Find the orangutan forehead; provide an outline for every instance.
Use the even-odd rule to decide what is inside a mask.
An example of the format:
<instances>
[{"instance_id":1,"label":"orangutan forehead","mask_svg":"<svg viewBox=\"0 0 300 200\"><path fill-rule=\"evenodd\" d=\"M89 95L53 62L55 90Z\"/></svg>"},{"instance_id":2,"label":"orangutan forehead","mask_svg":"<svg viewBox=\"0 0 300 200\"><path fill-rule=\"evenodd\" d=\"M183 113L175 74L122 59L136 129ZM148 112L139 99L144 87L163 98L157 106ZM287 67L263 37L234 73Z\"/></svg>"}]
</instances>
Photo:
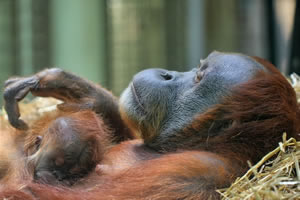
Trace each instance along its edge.
<instances>
[{"instance_id":1,"label":"orangutan forehead","mask_svg":"<svg viewBox=\"0 0 300 200\"><path fill-rule=\"evenodd\" d=\"M255 71L256 70L265 70L265 67L255 59L246 55L241 54L237 53L223 53L215 51L208 55L208 57L204 60L207 62L211 65L216 65L229 68L236 69Z\"/></svg>"},{"instance_id":2,"label":"orangutan forehead","mask_svg":"<svg viewBox=\"0 0 300 200\"><path fill-rule=\"evenodd\" d=\"M222 84L227 84L231 85L240 84L246 82L251 79L255 77L258 71L263 71L267 72L268 70L261 64L255 60L255 59L245 55L234 53L227 53L213 52L205 59L201 61L200 71L202 67L207 70L205 73L210 77L218 77L219 82L223 79Z\"/></svg>"}]
</instances>

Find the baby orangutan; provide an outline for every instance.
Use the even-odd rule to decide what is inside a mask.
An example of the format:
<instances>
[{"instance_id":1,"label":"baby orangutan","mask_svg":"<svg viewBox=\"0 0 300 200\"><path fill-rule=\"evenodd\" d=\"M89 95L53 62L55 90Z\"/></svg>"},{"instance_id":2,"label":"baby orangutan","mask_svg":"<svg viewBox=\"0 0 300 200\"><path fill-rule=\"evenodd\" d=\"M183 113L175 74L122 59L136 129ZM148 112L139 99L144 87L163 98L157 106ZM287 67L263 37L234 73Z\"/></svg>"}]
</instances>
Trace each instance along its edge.
<instances>
[{"instance_id":1,"label":"baby orangutan","mask_svg":"<svg viewBox=\"0 0 300 200\"><path fill-rule=\"evenodd\" d=\"M15 136L19 137L13 140L22 150L15 152L21 156L17 163L12 162L4 169L12 168L1 178L1 182L7 182L11 178L17 179L15 177L10 177L12 173L16 173L16 171L26 171L27 175L31 173L34 180L44 183L51 184L71 185L79 179L89 173L103 157L104 153L111 144L111 134L109 129L103 122L100 117L96 115L93 111L86 110L72 113L68 112L57 112L45 115L35 122L32 127L26 131L22 131ZM1 164L6 161L0 160ZM22 164L22 158L24 163Z\"/></svg>"},{"instance_id":2,"label":"baby orangutan","mask_svg":"<svg viewBox=\"0 0 300 200\"><path fill-rule=\"evenodd\" d=\"M59 114L52 122L40 120L32 129L26 138L25 149L29 157L29 164L34 167L34 179L45 183L56 184L63 182L65 184L70 184L90 172L103 157L105 151L110 145L110 131L103 121L99 119L94 112L90 111L78 111L80 112Z\"/></svg>"}]
</instances>

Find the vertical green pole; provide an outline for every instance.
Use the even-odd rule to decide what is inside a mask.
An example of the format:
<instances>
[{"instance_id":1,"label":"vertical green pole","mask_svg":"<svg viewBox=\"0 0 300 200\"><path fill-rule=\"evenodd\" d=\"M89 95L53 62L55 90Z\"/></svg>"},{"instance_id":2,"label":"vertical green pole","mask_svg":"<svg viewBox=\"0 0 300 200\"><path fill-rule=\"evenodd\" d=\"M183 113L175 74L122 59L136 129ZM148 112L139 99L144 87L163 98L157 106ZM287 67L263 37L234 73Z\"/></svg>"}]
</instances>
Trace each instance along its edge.
<instances>
[{"instance_id":1,"label":"vertical green pole","mask_svg":"<svg viewBox=\"0 0 300 200\"><path fill-rule=\"evenodd\" d=\"M18 46L19 58L18 63L21 75L28 75L34 73L33 58L33 48L32 27L32 0L17 0L17 7L16 12L18 13L17 18L17 26L19 41Z\"/></svg>"},{"instance_id":2,"label":"vertical green pole","mask_svg":"<svg viewBox=\"0 0 300 200\"><path fill-rule=\"evenodd\" d=\"M15 73L15 46L14 21L13 12L14 6L14 2L10 0L1 0L0 3L0 107L1 109L2 101L2 94L4 82L8 77Z\"/></svg>"},{"instance_id":3,"label":"vertical green pole","mask_svg":"<svg viewBox=\"0 0 300 200\"><path fill-rule=\"evenodd\" d=\"M92 81L99 81L103 85L107 85L106 72L106 55L105 20L106 8L104 0L91 0L87 1L81 0L51 0L51 25L52 45L52 63L53 65L75 73Z\"/></svg>"},{"instance_id":4,"label":"vertical green pole","mask_svg":"<svg viewBox=\"0 0 300 200\"><path fill-rule=\"evenodd\" d=\"M187 44L188 48L186 50L186 54L188 62L188 66L191 68L195 67L200 63L200 59L202 59L206 57L205 53L205 44L206 46L205 39L205 5L206 1L192 0L188 0L187 3L187 16L186 21L187 27L187 36L186 34Z\"/></svg>"},{"instance_id":5,"label":"vertical green pole","mask_svg":"<svg viewBox=\"0 0 300 200\"><path fill-rule=\"evenodd\" d=\"M180 0L165 0L165 7L163 12L165 13L164 19L165 21L165 29L166 33L165 37L166 47L166 54L167 62L165 67L171 70L184 71L186 67L186 59L187 43L185 37L187 33L186 21L186 17L189 13L188 14L186 8L189 2Z\"/></svg>"},{"instance_id":6,"label":"vertical green pole","mask_svg":"<svg viewBox=\"0 0 300 200\"><path fill-rule=\"evenodd\" d=\"M51 0L32 0L33 7L32 8L32 40L33 63L34 71L36 72L46 67L50 67L51 65L50 60L51 62L50 43L50 29L49 25L50 21L49 11L49 7Z\"/></svg>"}]
</instances>

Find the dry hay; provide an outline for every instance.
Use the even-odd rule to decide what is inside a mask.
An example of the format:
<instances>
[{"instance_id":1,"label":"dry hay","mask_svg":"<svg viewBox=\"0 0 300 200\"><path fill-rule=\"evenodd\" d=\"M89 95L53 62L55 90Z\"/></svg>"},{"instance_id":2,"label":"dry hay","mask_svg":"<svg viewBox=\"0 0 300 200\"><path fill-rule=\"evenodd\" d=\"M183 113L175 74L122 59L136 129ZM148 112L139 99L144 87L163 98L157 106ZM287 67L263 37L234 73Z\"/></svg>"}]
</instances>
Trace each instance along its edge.
<instances>
[{"instance_id":1,"label":"dry hay","mask_svg":"<svg viewBox=\"0 0 300 200\"><path fill-rule=\"evenodd\" d=\"M300 142L292 138L287 141L284 133L283 140L276 149L269 153L256 164L250 168L246 174L240 178L238 178L228 189L217 190L225 200L233 199L242 199L246 200L261 199L300 199L300 170L299 166L300 152ZM38 118L46 112L55 109L57 104L61 102L51 98L36 98L29 102L24 102L20 103L20 110L23 120L30 124L30 122ZM290 81L296 92L298 101L300 104L300 77L296 74L292 74ZM0 130L3 128L8 127L8 124L4 109L0 110Z\"/></svg>"},{"instance_id":2,"label":"dry hay","mask_svg":"<svg viewBox=\"0 0 300 200\"><path fill-rule=\"evenodd\" d=\"M237 179L227 190L219 190L224 199L241 199L245 200L250 199L250 200L255 199L300 199L300 171L299 167L300 149L300 142L297 142L293 137L286 141L285 135L284 133L283 140L276 149L269 153L255 165L249 169L245 175Z\"/></svg>"},{"instance_id":3,"label":"dry hay","mask_svg":"<svg viewBox=\"0 0 300 200\"><path fill-rule=\"evenodd\" d=\"M30 125L31 123L46 113L56 109L56 105L62 102L58 100L53 98L45 98L37 97L32 100L30 100L26 99L19 103L19 107L21 115L21 119L23 120ZM6 113L3 107L0 111L0 130L3 129L9 128L9 125Z\"/></svg>"}]
</instances>

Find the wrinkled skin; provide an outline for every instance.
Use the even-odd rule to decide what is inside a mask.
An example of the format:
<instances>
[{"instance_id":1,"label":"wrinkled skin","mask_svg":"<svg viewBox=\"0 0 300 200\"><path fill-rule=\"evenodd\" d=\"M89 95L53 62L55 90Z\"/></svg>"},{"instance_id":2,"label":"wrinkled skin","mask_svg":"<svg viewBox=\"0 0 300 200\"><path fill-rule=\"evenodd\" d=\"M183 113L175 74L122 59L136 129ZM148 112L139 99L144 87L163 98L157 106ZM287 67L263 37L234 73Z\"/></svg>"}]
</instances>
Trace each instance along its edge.
<instances>
[{"instance_id":1,"label":"wrinkled skin","mask_svg":"<svg viewBox=\"0 0 300 200\"><path fill-rule=\"evenodd\" d=\"M282 75L269 63L261 59L238 54L230 54L214 52L202 61L199 67L187 72L178 72L159 69L148 69L137 74L122 95L119 104L114 97L104 89L76 76L58 69L45 70L30 77L10 79L6 83L4 95L6 108L11 124L18 129L30 129L25 122L19 119L18 103L29 91L37 96L50 96L63 100L64 104L59 106L59 109L75 112L85 110L90 110L102 116L99 120L110 127L115 143L111 143L112 147L102 154L103 158L99 160L95 171L98 175L86 176L85 182L96 181L91 187L77 185L78 190L74 190L46 185L30 183L21 191L16 191L13 187L7 188L0 193L0 197L7 197L50 199L127 199L219 199L215 189L229 186L231 182L244 173L248 167L247 160L254 164L264 155L278 145L284 131L290 137L298 138L300 114L294 91ZM37 172L40 166L49 165L47 160L50 154L45 146L54 140L43 139L38 151L43 152L34 167ZM64 135L76 135L74 131L69 132L73 126L72 122L64 124L64 120L56 122L64 128L54 132ZM44 171L40 178L48 179L48 175L53 176L52 168ZM62 153L71 149L60 148L65 145L55 141L53 142ZM63 173L68 174L72 167L65 167ZM83 127L89 127L83 124L79 130L88 133ZM79 146L86 143L79 139ZM57 126L55 121L50 127ZM60 156L54 154L55 160ZM76 137L69 141L77 141Z\"/></svg>"},{"instance_id":2,"label":"wrinkled skin","mask_svg":"<svg viewBox=\"0 0 300 200\"><path fill-rule=\"evenodd\" d=\"M225 96L230 96L231 90L236 86L244 83L254 77L258 70L265 70L263 66L246 56L239 54L223 54L218 52L214 52L208 56L206 60L201 60L199 67L187 72L168 71L160 69L151 69L143 71L135 75L129 86L123 93L121 97L121 105L125 113L134 125L138 123L139 127L135 127L143 136L147 143L155 145L157 143L166 142L172 136L192 122L195 116L205 112L208 109L222 102Z\"/></svg>"}]
</instances>

